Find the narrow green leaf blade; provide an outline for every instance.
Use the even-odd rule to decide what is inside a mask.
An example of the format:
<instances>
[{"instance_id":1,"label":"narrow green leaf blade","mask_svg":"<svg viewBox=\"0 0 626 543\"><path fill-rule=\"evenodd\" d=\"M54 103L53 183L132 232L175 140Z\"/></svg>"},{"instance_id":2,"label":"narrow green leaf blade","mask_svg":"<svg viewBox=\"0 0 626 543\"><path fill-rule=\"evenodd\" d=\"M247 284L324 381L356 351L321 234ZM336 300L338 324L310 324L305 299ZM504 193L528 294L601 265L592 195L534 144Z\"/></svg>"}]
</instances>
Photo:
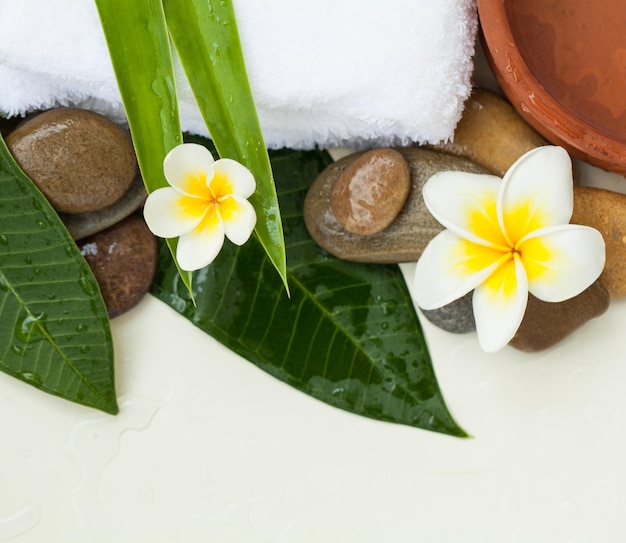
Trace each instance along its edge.
<instances>
[{"instance_id":1,"label":"narrow green leaf blade","mask_svg":"<svg viewBox=\"0 0 626 543\"><path fill-rule=\"evenodd\" d=\"M231 0L214 1L200 0L163 0L168 27L199 107L219 155L237 160L248 167L253 173L257 182L257 190L250 200L257 213L258 219L255 232L287 288L285 251L281 219L273 176L248 79L233 8Z\"/></svg>"},{"instance_id":2,"label":"narrow green leaf blade","mask_svg":"<svg viewBox=\"0 0 626 543\"><path fill-rule=\"evenodd\" d=\"M318 152L280 151L271 154L280 198L287 244L288 276L293 296L287 298L260 245L251 243L241 248L227 247L212 265L196 274L194 279L197 307L193 306L166 257L161 259L159 275L153 293L225 345L275 377L331 405L371 418L405 424L457 436L467 436L448 412L437 383L421 328L400 270L397 266L365 265L338 260L321 250L308 236L302 216L304 195L310 183L330 161L328 155Z\"/></svg>"},{"instance_id":3,"label":"narrow green leaf blade","mask_svg":"<svg viewBox=\"0 0 626 543\"><path fill-rule=\"evenodd\" d=\"M48 202L14 162L3 140L0 137L0 370L51 394L113 414L118 412L115 391L112 341L107 313L96 280L73 240Z\"/></svg>"},{"instance_id":4,"label":"narrow green leaf blade","mask_svg":"<svg viewBox=\"0 0 626 543\"><path fill-rule=\"evenodd\" d=\"M182 141L174 73L168 35L161 0L96 0L100 18L129 125L141 173L148 193L168 185L163 172L163 161L167 153ZM191 289L191 274L178 269L187 287ZM168 245L175 262L176 240L168 240Z\"/></svg>"}]
</instances>

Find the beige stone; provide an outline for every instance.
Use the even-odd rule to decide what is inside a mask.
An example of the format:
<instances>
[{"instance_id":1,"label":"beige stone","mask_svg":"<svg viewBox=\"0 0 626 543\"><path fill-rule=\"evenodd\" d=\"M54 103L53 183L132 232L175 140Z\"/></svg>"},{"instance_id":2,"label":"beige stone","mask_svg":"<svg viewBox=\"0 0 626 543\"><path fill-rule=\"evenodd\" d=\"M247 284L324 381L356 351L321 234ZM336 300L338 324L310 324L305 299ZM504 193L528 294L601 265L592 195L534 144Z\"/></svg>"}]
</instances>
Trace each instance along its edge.
<instances>
[{"instance_id":1,"label":"beige stone","mask_svg":"<svg viewBox=\"0 0 626 543\"><path fill-rule=\"evenodd\" d=\"M574 187L574 212L570 223L594 227L602 234L606 248L606 264L600 279L607 290L611 298L621 298L626 296L626 195L602 189L589 187Z\"/></svg>"},{"instance_id":2,"label":"beige stone","mask_svg":"<svg viewBox=\"0 0 626 543\"><path fill-rule=\"evenodd\" d=\"M475 89L466 102L463 114L455 130L453 141L437 144L433 148L467 158L484 167L492 173L501 177L519 157L535 148L549 143L519 115L508 101L497 94L487 90Z\"/></svg>"}]
</instances>

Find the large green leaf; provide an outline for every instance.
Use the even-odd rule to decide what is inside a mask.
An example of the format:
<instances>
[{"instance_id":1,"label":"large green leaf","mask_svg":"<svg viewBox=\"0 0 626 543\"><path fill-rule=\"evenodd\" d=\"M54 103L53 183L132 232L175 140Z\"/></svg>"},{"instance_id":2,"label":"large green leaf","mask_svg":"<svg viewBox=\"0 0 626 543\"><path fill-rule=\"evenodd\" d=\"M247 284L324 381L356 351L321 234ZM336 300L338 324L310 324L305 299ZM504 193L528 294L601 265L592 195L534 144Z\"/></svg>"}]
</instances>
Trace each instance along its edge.
<instances>
[{"instance_id":1,"label":"large green leaf","mask_svg":"<svg viewBox=\"0 0 626 543\"><path fill-rule=\"evenodd\" d=\"M149 192L168 185L163 172L163 161L167 153L182 141L174 73L167 29L161 0L96 0L97 7L123 103L144 184ZM173 239L167 242L175 261L177 240ZM191 274L178 269L185 283L190 288Z\"/></svg>"},{"instance_id":2,"label":"large green leaf","mask_svg":"<svg viewBox=\"0 0 626 543\"><path fill-rule=\"evenodd\" d=\"M327 254L312 241L305 228L302 215L303 200L308 185L331 160L327 153L283 151L272 153L272 162L281 205L287 248L288 275L292 296L288 298L261 247L252 241L241 248L228 244L215 262L194 276L195 308L166 254L161 258L159 272L153 293L225 345L277 378L331 405L372 418L400 423L457 436L466 435L449 414L439 389L418 319L401 273L397 266L365 265L339 260Z\"/></svg>"},{"instance_id":3,"label":"large green leaf","mask_svg":"<svg viewBox=\"0 0 626 543\"><path fill-rule=\"evenodd\" d=\"M248 167L254 174L258 186L250 201L256 210L258 219L255 229L257 236L287 287L284 243L280 212L271 168L248 79L240 42L233 6L230 0L211 1L203 0L163 0L167 23L175 46L214 144L220 156L235 159Z\"/></svg>"},{"instance_id":4,"label":"large green leaf","mask_svg":"<svg viewBox=\"0 0 626 543\"><path fill-rule=\"evenodd\" d=\"M47 201L14 162L3 140L0 137L0 370L52 394L114 414L118 412L114 384L113 349L107 314L96 280L73 240Z\"/></svg>"}]
</instances>

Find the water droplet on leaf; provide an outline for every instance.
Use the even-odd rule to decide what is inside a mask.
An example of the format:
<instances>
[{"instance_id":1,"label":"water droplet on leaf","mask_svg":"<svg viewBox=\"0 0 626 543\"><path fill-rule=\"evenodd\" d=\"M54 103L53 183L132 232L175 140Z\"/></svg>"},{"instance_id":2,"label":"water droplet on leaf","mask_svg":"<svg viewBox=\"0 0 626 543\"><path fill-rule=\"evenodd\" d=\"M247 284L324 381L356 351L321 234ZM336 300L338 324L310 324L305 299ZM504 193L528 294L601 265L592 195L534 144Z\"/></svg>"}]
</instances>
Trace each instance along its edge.
<instances>
[{"instance_id":1,"label":"water droplet on leaf","mask_svg":"<svg viewBox=\"0 0 626 543\"><path fill-rule=\"evenodd\" d=\"M15 338L22 342L27 343L40 340L44 338L44 323L47 315L43 312L37 315L33 315L29 314L22 317L17 320L14 330L14 334Z\"/></svg>"},{"instance_id":2,"label":"water droplet on leaf","mask_svg":"<svg viewBox=\"0 0 626 543\"><path fill-rule=\"evenodd\" d=\"M91 295L95 294L97 291L97 287L92 279L87 276L82 276L79 281L79 283L82 289L86 294Z\"/></svg>"},{"instance_id":3,"label":"water droplet on leaf","mask_svg":"<svg viewBox=\"0 0 626 543\"><path fill-rule=\"evenodd\" d=\"M41 386L42 385L42 381L40 376L33 372L27 371L19 374L18 374L21 379L29 383L30 384L37 386Z\"/></svg>"}]
</instances>

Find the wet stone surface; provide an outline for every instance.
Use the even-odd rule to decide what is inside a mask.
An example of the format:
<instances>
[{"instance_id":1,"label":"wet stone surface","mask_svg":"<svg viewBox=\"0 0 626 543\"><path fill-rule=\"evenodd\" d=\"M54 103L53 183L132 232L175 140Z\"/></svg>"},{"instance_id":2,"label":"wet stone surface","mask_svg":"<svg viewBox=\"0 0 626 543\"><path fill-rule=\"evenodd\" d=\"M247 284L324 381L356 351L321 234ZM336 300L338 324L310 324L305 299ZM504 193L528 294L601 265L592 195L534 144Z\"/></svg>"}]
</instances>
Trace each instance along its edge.
<instances>
[{"instance_id":1,"label":"wet stone surface","mask_svg":"<svg viewBox=\"0 0 626 543\"><path fill-rule=\"evenodd\" d=\"M134 307L149 290L153 281L157 262L157 242L140 215L134 214L115 225L83 240L79 244L79 248L92 270L99 285L110 317L115 317Z\"/></svg>"},{"instance_id":2,"label":"wet stone surface","mask_svg":"<svg viewBox=\"0 0 626 543\"><path fill-rule=\"evenodd\" d=\"M348 232L367 236L384 230L397 216L407 199L411 185L409 165L401 153L392 149L376 149L365 153L347 167L333 183L330 196L330 207L336 219Z\"/></svg>"},{"instance_id":3,"label":"wet stone surface","mask_svg":"<svg viewBox=\"0 0 626 543\"><path fill-rule=\"evenodd\" d=\"M328 252L339 258L360 262L383 263L396 263L416 261L430 240L444 228L433 218L423 202L422 188L427 179L439 171L452 170L487 174L487 170L466 159L448 154L416 147L397 149L404 157L409 165L411 185L409 195L397 218L385 229L375 234L364 236L350 232L337 220L330 204L332 188L334 183L347 168L365 153L354 153L328 166L314 181L308 191L304 205L304 217L307 228L314 241Z\"/></svg>"},{"instance_id":4,"label":"wet stone surface","mask_svg":"<svg viewBox=\"0 0 626 543\"><path fill-rule=\"evenodd\" d=\"M59 108L36 115L24 121L7 136L6 143L17 162L38 187L58 212L69 213L83 213L93 211L109 206L121 198L128 190L137 174L137 164L132 144L126 131L106 118L90 111L70 108Z\"/></svg>"},{"instance_id":5,"label":"wet stone surface","mask_svg":"<svg viewBox=\"0 0 626 543\"><path fill-rule=\"evenodd\" d=\"M139 175L138 175L128 191L121 198L111 205L99 210L91 212L76 214L71 214L59 213L59 216L65 225L74 240L80 240L88 236L92 235L113 225L122 220L143 206L145 202L147 195L143 181Z\"/></svg>"}]
</instances>

